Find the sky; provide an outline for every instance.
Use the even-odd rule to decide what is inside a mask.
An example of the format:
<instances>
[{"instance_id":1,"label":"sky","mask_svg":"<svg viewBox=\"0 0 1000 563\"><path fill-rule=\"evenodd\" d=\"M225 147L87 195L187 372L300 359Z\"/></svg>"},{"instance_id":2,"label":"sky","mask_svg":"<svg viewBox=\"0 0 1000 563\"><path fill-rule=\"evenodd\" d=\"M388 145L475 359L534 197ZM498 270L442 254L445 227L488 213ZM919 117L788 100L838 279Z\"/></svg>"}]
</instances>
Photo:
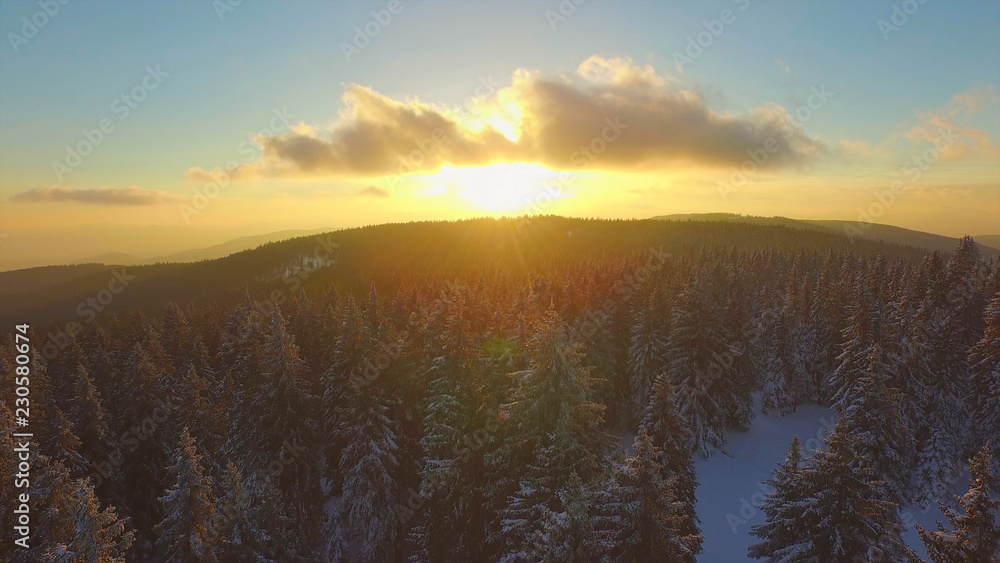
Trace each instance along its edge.
<instances>
[{"instance_id":1,"label":"sky","mask_svg":"<svg viewBox=\"0 0 1000 563\"><path fill-rule=\"evenodd\" d=\"M535 213L636 219L675 213L723 212L799 218L873 221L952 236L1000 234L1000 1L849 1L602 2L590 0L484 2L195 0L135 2L88 0L0 2L0 233L51 231L82 225L151 225L247 232Z\"/></svg>"}]
</instances>

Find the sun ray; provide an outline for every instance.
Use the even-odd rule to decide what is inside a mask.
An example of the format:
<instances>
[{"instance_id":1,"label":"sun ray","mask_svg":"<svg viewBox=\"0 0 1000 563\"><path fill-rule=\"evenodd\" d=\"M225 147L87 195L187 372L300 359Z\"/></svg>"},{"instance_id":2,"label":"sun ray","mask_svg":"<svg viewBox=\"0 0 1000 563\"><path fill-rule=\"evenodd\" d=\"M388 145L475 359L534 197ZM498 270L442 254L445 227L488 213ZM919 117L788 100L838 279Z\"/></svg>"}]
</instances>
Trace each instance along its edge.
<instances>
[{"instance_id":1,"label":"sun ray","mask_svg":"<svg viewBox=\"0 0 1000 563\"><path fill-rule=\"evenodd\" d=\"M567 196L563 191L553 187L560 173L538 165L518 163L501 163L488 166L469 168L446 167L429 179L444 185L453 186L457 195L471 204L485 210L497 212L525 211L530 213L542 197L548 201Z\"/></svg>"}]
</instances>

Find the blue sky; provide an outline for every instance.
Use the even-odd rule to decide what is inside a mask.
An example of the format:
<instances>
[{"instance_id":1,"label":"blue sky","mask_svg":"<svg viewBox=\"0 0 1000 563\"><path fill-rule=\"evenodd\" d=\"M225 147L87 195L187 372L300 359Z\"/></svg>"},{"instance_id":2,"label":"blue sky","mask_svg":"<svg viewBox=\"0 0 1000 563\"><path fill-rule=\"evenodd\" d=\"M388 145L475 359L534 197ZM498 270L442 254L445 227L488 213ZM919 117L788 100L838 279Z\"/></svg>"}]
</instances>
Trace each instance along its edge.
<instances>
[{"instance_id":1,"label":"blue sky","mask_svg":"<svg viewBox=\"0 0 1000 563\"><path fill-rule=\"evenodd\" d=\"M877 21L889 21L899 1L805 2L582 2L554 30L546 13L560 11L560 2L401 2L402 11L348 63L340 47L389 2L275 2L246 0L219 18L212 0L131 3L71 0L15 53L10 40L40 8L38 3L13 1L0 3L0 29L7 39L0 52L0 146L3 150L0 197L56 184L81 189L128 185L171 193L191 192L183 173L194 166L209 170L231 160L245 137L266 126L275 108L285 108L299 122L324 129L337 122L345 108L342 98L347 84L363 85L391 99L454 106L473 93L479 79L488 76L508 87L517 68L554 76L574 72L588 57L629 58L638 66L650 64L675 88L697 90L715 113L745 115L768 103L793 108L803 103L812 86L824 85L836 95L802 127L808 135L835 143L845 140L875 144L913 128L918 113L943 111L956 94L1000 85L1000 2L926 0L886 41ZM170 74L77 168L58 182L50 166L81 133L111 115L109 103L141 82L149 65ZM726 9L735 17L693 62L679 71L672 57ZM1000 121L995 101L966 123L996 140ZM995 161L978 162L988 181L997 176ZM349 183L339 176L326 182L334 187Z\"/></svg>"}]
</instances>

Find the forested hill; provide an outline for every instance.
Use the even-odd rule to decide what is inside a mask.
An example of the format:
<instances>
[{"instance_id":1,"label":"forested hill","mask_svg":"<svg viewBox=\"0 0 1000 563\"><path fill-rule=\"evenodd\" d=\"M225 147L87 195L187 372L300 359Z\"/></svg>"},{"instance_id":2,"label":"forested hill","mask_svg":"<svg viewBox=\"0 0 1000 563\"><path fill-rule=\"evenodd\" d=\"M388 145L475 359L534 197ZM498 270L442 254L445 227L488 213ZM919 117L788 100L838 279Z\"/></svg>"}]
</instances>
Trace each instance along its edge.
<instances>
[{"instance_id":1,"label":"forested hill","mask_svg":"<svg viewBox=\"0 0 1000 563\"><path fill-rule=\"evenodd\" d=\"M30 363L32 449L40 454L32 468L33 548L60 561L65 553L102 553L85 560L174 561L656 561L694 562L704 543L699 515L694 455L710 457L762 413L788 414L810 403L833 409L839 417L822 450L794 441L762 509L768 517L747 554L768 560L787 547L818 561L903 561L901 507L945 502L963 467L973 472L971 516L954 524L956 537L977 551L948 561L982 561L996 543L976 518L995 494L989 438L1000 434L1000 262L967 237L949 255L779 226L703 222L605 221L548 218L384 225L274 243L211 262L118 269L90 266L28 270L1 275L8 331L18 322L31 346L0 346L0 393L14 396L14 371ZM14 468L16 415L0 404L0 473ZM8 548L2 543L0 561L36 561ZM628 452L615 447L621 435L636 436ZM7 488L0 488L0 504L14 504Z\"/></svg>"},{"instance_id":2,"label":"forested hill","mask_svg":"<svg viewBox=\"0 0 1000 563\"><path fill-rule=\"evenodd\" d=\"M669 221L719 221L745 223L764 225L781 225L803 230L833 231L862 239L912 246L943 253L951 253L958 243L958 239L950 237L883 224L854 221L793 219L779 216L767 217L726 213L707 213L703 214L679 214L653 217L655 219ZM983 235L975 237L978 244L988 247L991 252L1000 248L1000 235Z\"/></svg>"},{"instance_id":3,"label":"forested hill","mask_svg":"<svg viewBox=\"0 0 1000 563\"><path fill-rule=\"evenodd\" d=\"M715 221L597 220L550 217L523 219L482 219L454 222L424 222L371 226L285 240L217 259L194 263L120 267L89 264L32 268L0 274L0 293L5 303L0 319L6 325L23 322L46 323L87 320L98 314L117 311L162 311L167 303L233 303L249 294L255 299L268 299L273 292L323 291L333 282L342 290L352 291L391 283L395 277L426 280L493 278L528 279L568 269L579 269L610 257L619 260L634 259L655 250L677 255L694 255L704 247L742 251L772 251L826 254L849 252L870 258L883 253L889 258L917 261L926 250L852 238L834 231L809 231L784 226ZM123 288L104 303L87 304L111 283L111 290ZM994 249L981 247L984 258L1000 254ZM129 284L114 281L117 270Z\"/></svg>"}]
</instances>

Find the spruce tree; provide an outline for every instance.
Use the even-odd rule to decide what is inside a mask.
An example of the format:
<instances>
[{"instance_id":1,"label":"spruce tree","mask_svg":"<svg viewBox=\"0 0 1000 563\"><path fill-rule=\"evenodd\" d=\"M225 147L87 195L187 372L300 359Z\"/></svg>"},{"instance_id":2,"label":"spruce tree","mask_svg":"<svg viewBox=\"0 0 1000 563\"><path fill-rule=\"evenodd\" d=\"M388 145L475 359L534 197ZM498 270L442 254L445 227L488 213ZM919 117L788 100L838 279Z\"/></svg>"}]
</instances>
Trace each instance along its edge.
<instances>
[{"instance_id":1,"label":"spruce tree","mask_svg":"<svg viewBox=\"0 0 1000 563\"><path fill-rule=\"evenodd\" d=\"M229 463L224 471L222 479L223 491L220 495L216 517L212 520L211 537L217 538L219 561L252 561L259 562L282 561L303 561L299 528L280 492L272 481L243 476L233 463Z\"/></svg>"},{"instance_id":2,"label":"spruce tree","mask_svg":"<svg viewBox=\"0 0 1000 563\"><path fill-rule=\"evenodd\" d=\"M880 483L880 498L899 504L908 503L910 495L910 458L913 448L913 439L910 428L897 414L903 410L904 399L897 389L889 386L890 377L886 374L892 369L887 364L884 353L879 345L875 345L869 354L868 365L843 391L841 403L841 418L838 424L855 439L848 442L853 450L855 462L869 468Z\"/></svg>"},{"instance_id":3,"label":"spruce tree","mask_svg":"<svg viewBox=\"0 0 1000 563\"><path fill-rule=\"evenodd\" d=\"M515 448L527 448L528 452L535 450L535 446L547 447L557 442L566 447L559 455L567 465L555 469L558 483L552 491L560 489L563 481L575 469L585 481L598 472L598 456L602 447L608 443L608 437L602 430L604 406L592 401L592 389L600 381L592 373L591 367L583 365L585 353L580 343L572 339L565 324L552 308L534 326L533 334L527 343L528 364L527 369L510 374L515 384L510 403L503 408L508 412L512 427L510 434Z\"/></svg>"},{"instance_id":4,"label":"spruce tree","mask_svg":"<svg viewBox=\"0 0 1000 563\"><path fill-rule=\"evenodd\" d=\"M530 561L542 563L556 563L570 561L592 561L600 546L595 536L594 522L591 516L591 492L574 471L569 476L563 488L557 493L560 507L557 511L545 505L539 506L540 511L541 527L535 534L531 541L533 547L530 556Z\"/></svg>"},{"instance_id":5,"label":"spruce tree","mask_svg":"<svg viewBox=\"0 0 1000 563\"><path fill-rule=\"evenodd\" d=\"M657 376L666 369L667 332L664 325L669 322L669 318L659 318L656 306L658 295L654 294L635 312L635 321L632 328L627 367L632 395L632 413L642 413L652 393L652 388Z\"/></svg>"},{"instance_id":6,"label":"spruce tree","mask_svg":"<svg viewBox=\"0 0 1000 563\"><path fill-rule=\"evenodd\" d=\"M159 500L163 506L165 517L155 528L157 536L157 546L164 561L200 561L213 562L218 560L215 551L219 540L212 532L211 524L216 512L216 501L213 495L211 477L206 475L195 442L184 426L169 472L174 484Z\"/></svg>"},{"instance_id":7,"label":"spruce tree","mask_svg":"<svg viewBox=\"0 0 1000 563\"><path fill-rule=\"evenodd\" d=\"M726 427L729 415L736 405L749 401L750 389L733 384L736 377L734 367L736 360L744 351L732 343L734 339L721 319L712 295L707 275L703 273L692 280L678 299L673 315L672 328L668 343L669 371L674 384L679 412L687 421L691 432L691 446L707 457L726 442Z\"/></svg>"},{"instance_id":8,"label":"spruce tree","mask_svg":"<svg viewBox=\"0 0 1000 563\"><path fill-rule=\"evenodd\" d=\"M777 412L783 415L792 413L797 403L796 375L793 354L793 345L787 319L784 311L778 311L769 319L764 328L764 338L765 346L763 363L761 408L764 413Z\"/></svg>"},{"instance_id":9,"label":"spruce tree","mask_svg":"<svg viewBox=\"0 0 1000 563\"><path fill-rule=\"evenodd\" d=\"M828 450L818 450L796 474L790 462L779 471L781 479L773 482L783 484L781 489L776 488L764 510L770 517L764 526L755 529L755 533L767 541L751 548L751 556L776 562L841 561L899 561L906 551L901 538L902 526L898 513L898 505L881 498L880 491L882 486L871 469L856 461L854 439L838 425L830 437ZM789 458L795 460L792 451Z\"/></svg>"},{"instance_id":10,"label":"spruce tree","mask_svg":"<svg viewBox=\"0 0 1000 563\"><path fill-rule=\"evenodd\" d=\"M619 526L622 535L617 560L636 561L658 560L676 562L692 562L701 550L702 538L697 529L692 533L691 529L690 505L680 498L674 486L676 479L666 477L661 461L663 457L662 452L654 445L652 435L642 430L634 442L635 455L627 459L615 486L611 487L612 493L617 493L625 506Z\"/></svg>"},{"instance_id":11,"label":"spruce tree","mask_svg":"<svg viewBox=\"0 0 1000 563\"><path fill-rule=\"evenodd\" d=\"M969 359L974 415L981 439L991 439L996 447L1000 447L1000 293L996 293L985 312L986 326L983 338L969 350Z\"/></svg>"},{"instance_id":12,"label":"spruce tree","mask_svg":"<svg viewBox=\"0 0 1000 563\"><path fill-rule=\"evenodd\" d=\"M62 411L56 407L50 426L52 430L47 443L43 445L43 450L49 453L51 458L62 463L76 476L81 476L86 473L88 462L80 453L81 445L80 439L74 434L72 424ZM102 449L96 451L101 452L106 451ZM99 461L96 457L91 459Z\"/></svg>"},{"instance_id":13,"label":"spruce tree","mask_svg":"<svg viewBox=\"0 0 1000 563\"><path fill-rule=\"evenodd\" d=\"M73 403L70 412L70 417L73 422L73 431L80 441L79 451L90 460L98 460L106 453L106 437L108 433L101 397L91 380L87 371L82 365L78 365L75 374Z\"/></svg>"},{"instance_id":14,"label":"spruce tree","mask_svg":"<svg viewBox=\"0 0 1000 563\"><path fill-rule=\"evenodd\" d=\"M791 560L800 552L801 546L800 530L796 526L805 508L804 487L802 476L802 452L800 442L796 434L783 462L775 472L774 477L765 483L772 490L765 498L761 509L766 519L763 524L755 525L751 530L751 534L763 540L751 546L748 552L749 557L777 562Z\"/></svg>"},{"instance_id":15,"label":"spruce tree","mask_svg":"<svg viewBox=\"0 0 1000 563\"><path fill-rule=\"evenodd\" d=\"M845 396L854 384L867 369L873 348L882 343L884 326L881 311L867 286L863 285L855 288L856 301L853 305L849 322L842 336L844 342L843 351L837 358L837 365L828 382L828 387L835 408L841 411L844 407Z\"/></svg>"},{"instance_id":16,"label":"spruce tree","mask_svg":"<svg viewBox=\"0 0 1000 563\"><path fill-rule=\"evenodd\" d=\"M944 497L947 493L947 486L957 472L961 452L970 437L971 422L967 399L970 385L967 369L967 350L962 346L960 334L953 329L954 315L948 300L947 277L941 272L939 260L932 260L927 263L928 288L924 299L918 309L915 324L916 333L911 340L917 354L924 358L920 375L926 390L922 407L926 427L918 430L916 482L917 488L916 501L921 504Z\"/></svg>"},{"instance_id":17,"label":"spruce tree","mask_svg":"<svg viewBox=\"0 0 1000 563\"><path fill-rule=\"evenodd\" d=\"M939 502L940 509L947 517L951 525L950 531L938 522L937 531L932 531L918 525L918 531L932 561L936 563L1000 561L1000 525L996 521L996 514L1000 513L1000 483L992 467L990 447L985 445L970 461L971 478L969 482L969 492L957 500L961 513Z\"/></svg>"},{"instance_id":18,"label":"spruce tree","mask_svg":"<svg viewBox=\"0 0 1000 563\"><path fill-rule=\"evenodd\" d=\"M397 482L398 450L396 425L390 416L390 401L382 394L380 386L351 386L333 417L339 424L338 435L346 444L341 453L339 465L343 481L343 504L350 538L358 538L361 543L361 556L366 559L376 559L392 552L399 532L400 523L395 508L399 486ZM367 334L364 343L371 355L362 357L377 357L385 351L377 336L387 334L376 326L375 330ZM356 375L361 376L362 364L358 363ZM384 373L378 377L390 377Z\"/></svg>"},{"instance_id":19,"label":"spruce tree","mask_svg":"<svg viewBox=\"0 0 1000 563\"><path fill-rule=\"evenodd\" d=\"M71 492L72 500L72 518L74 534L68 542L57 545L44 552L47 560L62 563L74 563L80 561L107 563L126 563L125 554L134 541L133 533L126 529L125 521L118 517L114 507L102 509L89 480L82 479L74 482Z\"/></svg>"},{"instance_id":20,"label":"spruce tree","mask_svg":"<svg viewBox=\"0 0 1000 563\"><path fill-rule=\"evenodd\" d=\"M33 520L28 550L17 548L7 541L3 542L0 550L9 549L4 558L5 561L29 562L39 559L33 555L53 553L72 542L76 535L74 516L76 505L74 494L76 484L65 465L46 456L39 456L32 467L31 496L30 512L37 516ZM17 493L16 488L5 486L0 490L0 494ZM15 456L13 442L7 451ZM11 506L16 506L12 495Z\"/></svg>"},{"instance_id":21,"label":"spruce tree","mask_svg":"<svg viewBox=\"0 0 1000 563\"><path fill-rule=\"evenodd\" d=\"M687 424L679 415L670 378L665 373L656 378L653 393L645 413L639 432L649 434L651 442L660 458L661 478L665 481L670 482L677 499L681 503L684 517L681 529L684 536L693 536L699 534L699 521L695 511L695 494L697 483Z\"/></svg>"}]
</instances>

